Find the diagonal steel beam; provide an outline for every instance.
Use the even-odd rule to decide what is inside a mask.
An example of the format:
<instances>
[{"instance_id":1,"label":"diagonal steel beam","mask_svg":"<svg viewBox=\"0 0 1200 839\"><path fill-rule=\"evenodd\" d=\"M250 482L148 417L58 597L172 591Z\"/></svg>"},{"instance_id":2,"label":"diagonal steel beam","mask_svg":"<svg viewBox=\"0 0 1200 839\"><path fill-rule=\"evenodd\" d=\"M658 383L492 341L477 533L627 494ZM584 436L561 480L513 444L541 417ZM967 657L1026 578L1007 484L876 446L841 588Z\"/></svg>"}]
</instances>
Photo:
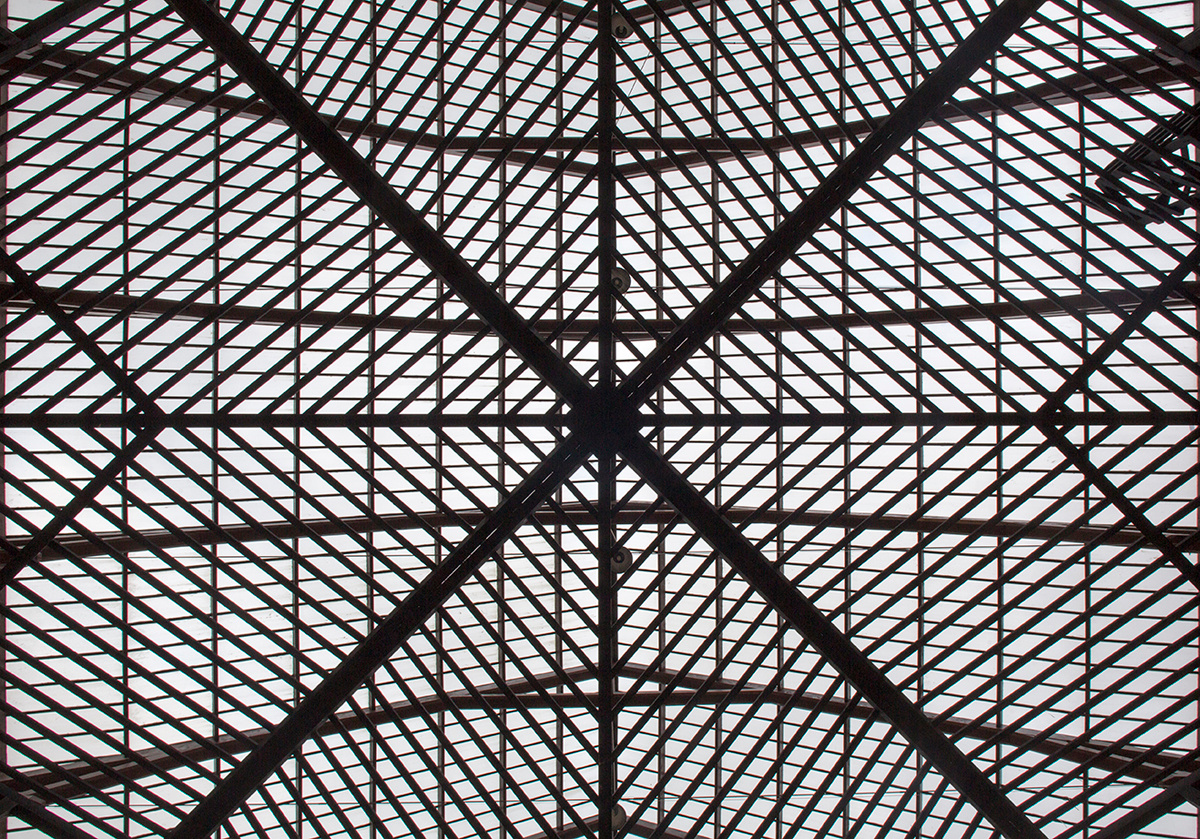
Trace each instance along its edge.
<instances>
[{"instance_id":1,"label":"diagonal steel beam","mask_svg":"<svg viewBox=\"0 0 1200 839\"><path fill-rule=\"evenodd\" d=\"M1085 452L1073 444L1054 420L1055 414L1060 411L1071 396L1083 387L1089 377L1103 366L1110 356L1117 351L1150 314L1163 306L1168 298L1182 287L1187 279L1200 268L1200 245L1197 245L1159 285L1149 292L1138 306L1126 314L1123 320L1060 386L1039 411L1044 420L1039 426L1045 435L1089 482L1142 532L1146 539L1168 559L1196 588L1200 590L1200 568L1158 527L1105 475L1090 461Z\"/></svg>"},{"instance_id":2,"label":"diagonal steel beam","mask_svg":"<svg viewBox=\"0 0 1200 839\"><path fill-rule=\"evenodd\" d=\"M54 295L39 286L5 249L0 246L0 271L8 276L18 288L32 300L36 307L46 314L88 357L97 368L107 375L140 410L152 417L162 417L162 412L148 395L126 371L122 369L76 321L60 307Z\"/></svg>"},{"instance_id":3,"label":"diagonal steel beam","mask_svg":"<svg viewBox=\"0 0 1200 839\"><path fill-rule=\"evenodd\" d=\"M1093 839L1125 839L1139 833L1187 800L1200 808L1200 770L1191 775L1138 806L1108 826L1092 834Z\"/></svg>"},{"instance_id":4,"label":"diagonal steel beam","mask_svg":"<svg viewBox=\"0 0 1200 839\"><path fill-rule=\"evenodd\" d=\"M586 402L591 390L580 375L534 331L524 319L480 276L476 270L336 131L321 116L212 6L202 0L167 0L173 8L279 116L429 267L504 341L573 407Z\"/></svg>"},{"instance_id":5,"label":"diagonal steel beam","mask_svg":"<svg viewBox=\"0 0 1200 839\"><path fill-rule=\"evenodd\" d=\"M538 374L572 406L587 416L597 403L590 387L520 316L431 225L422 218L217 11L202 0L168 0L174 9L255 91L342 180ZM587 454L583 443L576 434L565 441L497 508L365 639L284 719L265 741L224 777L214 790L183 819L171 835L176 839L205 839L261 785L421 624L482 565L521 523L577 468Z\"/></svg>"},{"instance_id":6,"label":"diagonal steel beam","mask_svg":"<svg viewBox=\"0 0 1200 839\"><path fill-rule=\"evenodd\" d=\"M128 373L120 367L76 321L59 306L53 295L40 287L4 249L0 247L0 271L7 275L88 357L123 393L149 421L98 474L78 491L69 503L60 509L16 554L9 557L0 570L0 589L6 587L20 571L36 560L42 551L107 487L113 482L155 436L157 427L155 422L163 417L162 411Z\"/></svg>"},{"instance_id":7,"label":"diagonal steel beam","mask_svg":"<svg viewBox=\"0 0 1200 839\"><path fill-rule=\"evenodd\" d=\"M139 431L106 466L76 493L69 503L59 509L47 524L43 527L13 555L6 559L0 567L0 589L5 588L27 566L39 560L42 553L70 523L92 503L99 493L110 486L156 436L157 428L146 427Z\"/></svg>"},{"instance_id":8,"label":"diagonal steel beam","mask_svg":"<svg viewBox=\"0 0 1200 839\"><path fill-rule=\"evenodd\" d=\"M53 813L44 806L12 790L6 784L0 784L0 810L11 813L32 827L55 839L94 839L91 835Z\"/></svg>"},{"instance_id":9,"label":"diagonal steel beam","mask_svg":"<svg viewBox=\"0 0 1200 839\"><path fill-rule=\"evenodd\" d=\"M1005 0L960 44L948 58L923 81L869 137L868 137L765 239L710 294L629 376L620 390L637 405L645 401L730 318L770 276L779 270L886 162L1022 25L1044 0Z\"/></svg>"},{"instance_id":10,"label":"diagonal steel beam","mask_svg":"<svg viewBox=\"0 0 1200 839\"><path fill-rule=\"evenodd\" d=\"M1185 553L1155 525L1146 516L1108 477L1089 460L1084 452L1070 441L1062 430L1053 424L1041 425L1042 432L1063 454L1072 465L1112 504L1138 528L1148 541L1167 559L1200 591L1200 567L1188 559Z\"/></svg>"},{"instance_id":11,"label":"diagonal steel beam","mask_svg":"<svg viewBox=\"0 0 1200 839\"><path fill-rule=\"evenodd\" d=\"M776 567L643 438L637 437L622 445L621 452L629 465L644 479L724 557L797 631L918 749L980 814L1008 839L1046 839L1032 823L928 718Z\"/></svg>"},{"instance_id":12,"label":"diagonal steel beam","mask_svg":"<svg viewBox=\"0 0 1200 839\"><path fill-rule=\"evenodd\" d=\"M1088 378L1102 366L1107 360L1133 333L1149 315L1163 307L1169 298L1183 288L1188 278L1200 268L1200 245L1198 245L1156 286L1148 290L1139 304L1124 315L1123 320L1059 387L1038 411L1049 421L1055 412L1060 411L1068 399L1082 388Z\"/></svg>"},{"instance_id":13,"label":"diagonal steel beam","mask_svg":"<svg viewBox=\"0 0 1200 839\"><path fill-rule=\"evenodd\" d=\"M1177 33L1152 18L1142 11L1131 6L1123 0L1087 0L1088 4L1139 35L1154 43L1157 48L1172 59L1189 67L1194 71L1200 71L1200 55L1193 51L1194 44L1189 37L1181 41Z\"/></svg>"},{"instance_id":14,"label":"diagonal steel beam","mask_svg":"<svg viewBox=\"0 0 1200 839\"><path fill-rule=\"evenodd\" d=\"M620 398L608 387L595 392L575 373L367 163L214 11L200 0L169 0L173 6L295 130L498 334L577 410L579 430L598 451L619 449L651 454L644 467L665 466L678 482L665 487L681 505L702 497L671 469L636 432L633 410L639 399ZM424 582L276 729L264 744L234 769L173 833L175 838L206 837L235 809L439 606L582 460L585 450L578 434L565 443ZM982 44L1006 40L1038 5L1037 0L1007 0L928 81L862 146L872 153L852 156L815 200L816 212L797 212L746 264L737 283L725 283L717 304L701 308L698 331L693 317L675 332L674 365L681 363L754 289L795 251L785 252L787 241L807 238L993 51L994 46L981 57ZM1041 837L1022 815L946 740L909 704L914 716L897 723L906 734L917 739L973 803L1011 839ZM800 593L786 583L775 594L786 615L826 641L818 646L837 656L842 666L867 664L856 676L869 683L863 695L881 702L903 696L847 641L842 648L830 644L822 629L837 629L809 604L807 611L796 606ZM719 547L733 533L735 545L741 534L711 510L706 535ZM742 564L743 573L760 575L765 559Z\"/></svg>"},{"instance_id":15,"label":"diagonal steel beam","mask_svg":"<svg viewBox=\"0 0 1200 839\"><path fill-rule=\"evenodd\" d=\"M73 22L78 18L104 5L105 0L65 0L36 19L32 20L13 33L13 39L5 44L0 54L0 65L5 64L23 52L40 45L50 35Z\"/></svg>"},{"instance_id":16,"label":"diagonal steel beam","mask_svg":"<svg viewBox=\"0 0 1200 839\"><path fill-rule=\"evenodd\" d=\"M170 839L206 839L368 679L416 629L423 625L450 595L463 585L532 513L587 457L587 448L576 435L567 439L533 472L364 639L342 661L301 703L178 824Z\"/></svg>"}]
</instances>

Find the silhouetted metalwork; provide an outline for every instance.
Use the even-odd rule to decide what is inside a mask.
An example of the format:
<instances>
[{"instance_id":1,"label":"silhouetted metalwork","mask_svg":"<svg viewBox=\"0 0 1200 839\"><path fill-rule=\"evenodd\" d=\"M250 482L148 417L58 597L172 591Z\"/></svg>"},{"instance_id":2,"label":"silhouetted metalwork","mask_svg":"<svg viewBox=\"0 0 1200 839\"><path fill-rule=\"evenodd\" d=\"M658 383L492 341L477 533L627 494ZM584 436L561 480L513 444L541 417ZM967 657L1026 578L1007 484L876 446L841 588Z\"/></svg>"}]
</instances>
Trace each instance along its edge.
<instances>
[{"instance_id":1,"label":"silhouetted metalwork","mask_svg":"<svg viewBox=\"0 0 1200 839\"><path fill-rule=\"evenodd\" d=\"M1152 0L785 3L456 0L351 3L68 0L38 17L10 4L0 24L0 383L0 471L6 488L0 569L0 814L10 835L94 836L663 837L1128 837L1194 833L1200 746L1196 662L1200 632L1200 337L1195 153L1200 71L1190 7Z\"/></svg>"}]
</instances>

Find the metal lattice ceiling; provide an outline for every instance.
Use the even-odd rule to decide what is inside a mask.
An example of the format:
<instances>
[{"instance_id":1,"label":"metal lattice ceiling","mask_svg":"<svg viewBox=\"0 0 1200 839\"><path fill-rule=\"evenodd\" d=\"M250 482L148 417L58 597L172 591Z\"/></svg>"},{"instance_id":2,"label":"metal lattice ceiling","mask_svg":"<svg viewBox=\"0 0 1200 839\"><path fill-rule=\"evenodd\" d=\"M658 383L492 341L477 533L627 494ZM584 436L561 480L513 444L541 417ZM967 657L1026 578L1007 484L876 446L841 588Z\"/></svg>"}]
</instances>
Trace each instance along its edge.
<instances>
[{"instance_id":1,"label":"metal lattice ceiling","mask_svg":"<svg viewBox=\"0 0 1200 839\"><path fill-rule=\"evenodd\" d=\"M1190 3L1040 0L726 0L580 4L537 0L363 0L359 2L10 0L1 33L3 426L3 830L14 837L577 837L1195 837L1200 831L1200 622L1198 237L1200 48Z\"/></svg>"}]
</instances>

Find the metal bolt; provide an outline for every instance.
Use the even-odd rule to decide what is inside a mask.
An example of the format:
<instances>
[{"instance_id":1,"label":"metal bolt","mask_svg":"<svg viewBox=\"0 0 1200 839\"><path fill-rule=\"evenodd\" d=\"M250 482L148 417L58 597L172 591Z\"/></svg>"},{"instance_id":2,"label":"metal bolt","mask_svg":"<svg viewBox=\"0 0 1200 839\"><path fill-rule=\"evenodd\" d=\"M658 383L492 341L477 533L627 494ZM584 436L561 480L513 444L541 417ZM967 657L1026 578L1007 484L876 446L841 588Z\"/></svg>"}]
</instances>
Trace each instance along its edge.
<instances>
[{"instance_id":1,"label":"metal bolt","mask_svg":"<svg viewBox=\"0 0 1200 839\"><path fill-rule=\"evenodd\" d=\"M633 558L632 551L626 547L618 547L614 549L612 557L612 570L616 573L623 573L632 567Z\"/></svg>"},{"instance_id":2,"label":"metal bolt","mask_svg":"<svg viewBox=\"0 0 1200 839\"><path fill-rule=\"evenodd\" d=\"M615 830L619 830L625 826L627 819L627 815L622 807L618 804L613 806L612 813L612 828Z\"/></svg>"}]
</instances>

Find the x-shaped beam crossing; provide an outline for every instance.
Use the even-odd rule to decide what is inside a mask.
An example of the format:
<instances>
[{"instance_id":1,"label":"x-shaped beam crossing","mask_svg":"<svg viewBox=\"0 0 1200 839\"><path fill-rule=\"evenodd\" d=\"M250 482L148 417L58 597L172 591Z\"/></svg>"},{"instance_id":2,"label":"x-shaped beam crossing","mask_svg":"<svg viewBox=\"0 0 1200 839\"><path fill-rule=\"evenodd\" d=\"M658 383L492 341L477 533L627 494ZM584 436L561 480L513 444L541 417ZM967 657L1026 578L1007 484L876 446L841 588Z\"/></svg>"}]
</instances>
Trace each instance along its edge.
<instances>
[{"instance_id":1,"label":"x-shaped beam crossing","mask_svg":"<svg viewBox=\"0 0 1200 839\"><path fill-rule=\"evenodd\" d=\"M650 485L943 774L992 825L1009 839L1041 839L1042 834L817 607L648 442L640 431L638 409L815 233L1037 9L1041 0L1006 0L752 253L671 334L619 387L589 384L352 148L266 60L204 0L167 0L196 31L445 283L452 289L570 406L570 435L312 691L256 750L232 770L174 831L174 839L206 839L454 593L593 453L607 459L618 455ZM1069 458L1075 449L1052 425L1056 405L1044 412L1049 434ZM1165 284L1179 283L1196 268L1198 249ZM1161 300L1148 300L1126 322L1133 325ZM1194 569L1168 541L1163 552ZM603 2L600 17L610 14L610 3ZM0 265L11 277L19 266ZM608 38L608 27L601 25L599 37Z\"/></svg>"},{"instance_id":2,"label":"x-shaped beam crossing","mask_svg":"<svg viewBox=\"0 0 1200 839\"><path fill-rule=\"evenodd\" d=\"M852 685L890 720L1000 832L1011 839L1038 839L1042 834L835 626L748 540L722 516L639 432L638 407L682 364L897 150L1023 23L1041 0L1007 0L770 236L617 388L604 384L593 388L559 356L397 192L204 0L169 0L172 6L297 133L523 360L571 406L572 433L287 717L266 742L229 773L175 830L174 839L205 839L396 651L593 452L605 458L617 453L652 486L804 636ZM598 37L611 38L602 19Z\"/></svg>"}]
</instances>

